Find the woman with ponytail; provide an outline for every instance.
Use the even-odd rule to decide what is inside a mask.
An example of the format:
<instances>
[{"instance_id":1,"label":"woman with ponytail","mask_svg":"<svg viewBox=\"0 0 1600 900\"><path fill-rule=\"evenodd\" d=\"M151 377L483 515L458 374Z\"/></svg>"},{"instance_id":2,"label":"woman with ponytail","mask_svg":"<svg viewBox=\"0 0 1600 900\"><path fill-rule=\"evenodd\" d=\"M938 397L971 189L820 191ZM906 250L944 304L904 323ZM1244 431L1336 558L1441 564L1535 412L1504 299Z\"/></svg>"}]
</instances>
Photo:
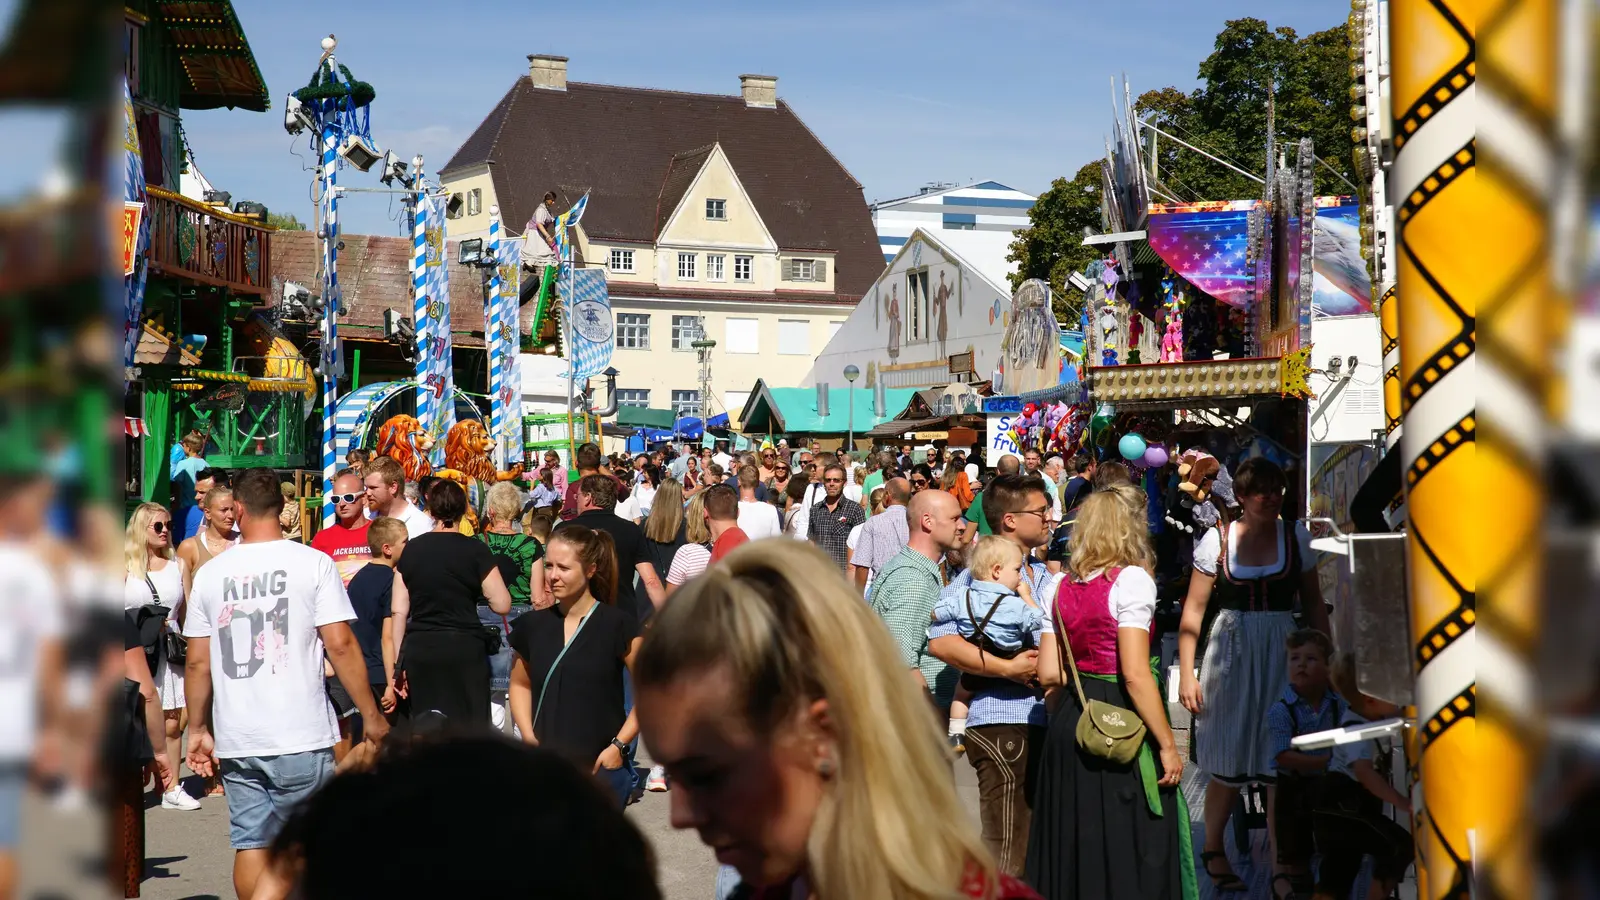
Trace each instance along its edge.
<instances>
[{"instance_id":1,"label":"woman with ponytail","mask_svg":"<svg viewBox=\"0 0 1600 900\"><path fill-rule=\"evenodd\" d=\"M663 764L673 783L671 821L676 828L695 828L721 864L736 868L743 883L732 896L752 900L936 900L1037 898L1028 887L1001 872L956 793L945 736L881 620L819 550L799 541L763 541L743 545L679 590L653 619L635 670L639 718L653 758Z\"/></svg>"},{"instance_id":2,"label":"woman with ponytail","mask_svg":"<svg viewBox=\"0 0 1600 900\"><path fill-rule=\"evenodd\" d=\"M641 631L634 615L616 605L618 571L612 538L606 533L570 523L552 533L546 555L546 581L556 601L554 606L525 613L512 627L510 641L514 654L509 696L512 717L523 741L559 752L597 776L622 808L633 791L634 774L631 745L639 731L634 715L625 708L624 675L632 666Z\"/></svg>"}]
</instances>

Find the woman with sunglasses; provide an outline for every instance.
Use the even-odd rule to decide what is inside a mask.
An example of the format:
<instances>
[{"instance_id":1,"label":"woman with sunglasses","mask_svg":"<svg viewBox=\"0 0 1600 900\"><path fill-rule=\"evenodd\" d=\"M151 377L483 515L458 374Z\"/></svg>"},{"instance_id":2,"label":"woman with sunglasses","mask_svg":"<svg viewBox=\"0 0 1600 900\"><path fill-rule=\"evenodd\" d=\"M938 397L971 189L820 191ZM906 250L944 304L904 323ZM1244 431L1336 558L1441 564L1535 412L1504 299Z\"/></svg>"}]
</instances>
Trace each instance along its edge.
<instances>
[{"instance_id":1,"label":"woman with sunglasses","mask_svg":"<svg viewBox=\"0 0 1600 900\"><path fill-rule=\"evenodd\" d=\"M124 607L130 610L145 606L164 606L169 612L163 625L163 632L176 631L181 627L187 578L183 561L175 557L172 542L173 531L170 513L160 504L146 502L137 507L127 526L125 537L125 568ZM158 643L153 679L162 704L165 735L151 734L152 744L165 738L164 752L169 761L179 761L185 714L184 675L181 667L174 670ZM164 781L162 792L162 809L185 810L200 809L200 803L184 791L173 770Z\"/></svg>"},{"instance_id":2,"label":"woman with sunglasses","mask_svg":"<svg viewBox=\"0 0 1600 900\"><path fill-rule=\"evenodd\" d=\"M760 481L764 484L769 484L776 476L776 453L771 447L761 450L758 471Z\"/></svg>"},{"instance_id":3,"label":"woman with sunglasses","mask_svg":"<svg viewBox=\"0 0 1600 900\"><path fill-rule=\"evenodd\" d=\"M1178 641L1181 703L1195 717L1194 760L1211 777L1205 797L1205 840L1201 863L1219 891L1244 891L1245 885L1228 863L1223 848L1224 829L1241 785L1253 781L1270 785L1275 781L1273 741L1266 726L1268 710L1279 702L1288 683L1285 638L1296 629L1296 603L1309 626L1327 634L1329 625L1306 528L1298 523L1286 523L1281 516L1288 481L1282 468L1259 456L1243 462L1233 477L1233 489L1243 513L1237 521L1223 521L1196 542L1189 590L1182 611ZM1197 651L1209 606L1213 609L1197 676Z\"/></svg>"},{"instance_id":4,"label":"woman with sunglasses","mask_svg":"<svg viewBox=\"0 0 1600 900\"><path fill-rule=\"evenodd\" d=\"M222 486L215 486L206 493L201 504L204 514L202 526L194 535L177 546L177 555L185 563L184 582L185 596L189 592L195 572L209 560L239 544L239 536L235 529L237 518L232 489Z\"/></svg>"}]
</instances>

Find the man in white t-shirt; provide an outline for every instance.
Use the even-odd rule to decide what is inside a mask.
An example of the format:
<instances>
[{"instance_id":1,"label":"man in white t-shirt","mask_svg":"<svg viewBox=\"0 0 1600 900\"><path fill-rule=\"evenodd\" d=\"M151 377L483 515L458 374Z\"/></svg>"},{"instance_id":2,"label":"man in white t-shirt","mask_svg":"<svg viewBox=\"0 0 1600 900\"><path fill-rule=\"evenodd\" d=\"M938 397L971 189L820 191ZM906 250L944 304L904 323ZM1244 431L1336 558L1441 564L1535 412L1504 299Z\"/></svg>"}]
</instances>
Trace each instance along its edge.
<instances>
[{"instance_id":1,"label":"man in white t-shirt","mask_svg":"<svg viewBox=\"0 0 1600 900\"><path fill-rule=\"evenodd\" d=\"M235 481L234 494L242 540L235 548L211 561L195 574L183 632L189 641L185 686L189 715L188 763L195 773L209 777L221 773L229 809L234 887L239 897L251 897L266 865L268 848L293 809L333 776L338 726L325 689L324 655L363 718L366 740L375 749L390 728L370 690L363 653L349 625L355 616L332 558L310 547L283 539L278 520L284 502L275 472L252 468Z\"/></svg>"},{"instance_id":2,"label":"man in white t-shirt","mask_svg":"<svg viewBox=\"0 0 1600 900\"><path fill-rule=\"evenodd\" d=\"M7 532L0 546L0 897L14 896L16 880L15 848L19 845L21 806L40 725L50 723L56 716L57 685L62 681L63 610L57 582L37 547L29 545L41 536L51 495L50 483L43 478L7 479L0 483L0 528Z\"/></svg>"},{"instance_id":3,"label":"man in white t-shirt","mask_svg":"<svg viewBox=\"0 0 1600 900\"><path fill-rule=\"evenodd\" d=\"M756 491L759 480L759 474L755 466L740 467L737 477L739 495L737 525L752 541L782 535L782 523L776 507L770 503L756 499Z\"/></svg>"},{"instance_id":4,"label":"man in white t-shirt","mask_svg":"<svg viewBox=\"0 0 1600 900\"><path fill-rule=\"evenodd\" d=\"M712 456L712 461L720 465L725 471L730 471L733 465L733 458L728 451L728 445L726 441L717 441L715 444L715 451Z\"/></svg>"},{"instance_id":5,"label":"man in white t-shirt","mask_svg":"<svg viewBox=\"0 0 1600 900\"><path fill-rule=\"evenodd\" d=\"M409 540L433 530L433 519L407 499L404 492L406 485L404 472L395 460L386 456L379 456L370 461L363 470L363 483L369 510L368 515L370 519L386 516L399 519L406 527Z\"/></svg>"}]
</instances>

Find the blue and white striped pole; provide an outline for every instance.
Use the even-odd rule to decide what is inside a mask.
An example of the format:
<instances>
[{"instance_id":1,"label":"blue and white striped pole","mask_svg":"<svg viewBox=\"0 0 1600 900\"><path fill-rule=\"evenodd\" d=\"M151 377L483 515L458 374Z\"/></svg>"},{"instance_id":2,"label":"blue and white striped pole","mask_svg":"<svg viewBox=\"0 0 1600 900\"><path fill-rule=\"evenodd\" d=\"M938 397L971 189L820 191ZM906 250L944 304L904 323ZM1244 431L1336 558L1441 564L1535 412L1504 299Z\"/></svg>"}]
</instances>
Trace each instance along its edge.
<instances>
[{"instance_id":1,"label":"blue and white striped pole","mask_svg":"<svg viewBox=\"0 0 1600 900\"><path fill-rule=\"evenodd\" d=\"M337 201L336 194L339 130L336 120L331 115L322 122L322 240L323 260L322 381L323 415L322 444L323 479L323 528L334 525L333 485L338 462L335 446L335 409L337 401L337 371L339 363L337 324L340 296L336 267L338 234ZM327 62L330 67L334 65L331 56Z\"/></svg>"},{"instance_id":2,"label":"blue and white striped pole","mask_svg":"<svg viewBox=\"0 0 1600 900\"><path fill-rule=\"evenodd\" d=\"M413 234L412 272L414 297L414 329L417 346L415 366L416 380L416 407L418 421L427 433L432 433L435 419L433 391L427 380L432 368L434 322L430 314L427 291L427 229L430 210L422 168L422 157L418 155L414 174L416 190L415 205L416 213Z\"/></svg>"},{"instance_id":3,"label":"blue and white striped pole","mask_svg":"<svg viewBox=\"0 0 1600 900\"><path fill-rule=\"evenodd\" d=\"M494 442L493 458L497 468L505 468L506 449L504 387L506 379L506 358L507 350L502 334L502 318L500 262L501 222L498 207L491 205L488 238L488 252L493 265L484 307L485 343L488 356L488 393L490 397L490 422L489 432Z\"/></svg>"}]
</instances>

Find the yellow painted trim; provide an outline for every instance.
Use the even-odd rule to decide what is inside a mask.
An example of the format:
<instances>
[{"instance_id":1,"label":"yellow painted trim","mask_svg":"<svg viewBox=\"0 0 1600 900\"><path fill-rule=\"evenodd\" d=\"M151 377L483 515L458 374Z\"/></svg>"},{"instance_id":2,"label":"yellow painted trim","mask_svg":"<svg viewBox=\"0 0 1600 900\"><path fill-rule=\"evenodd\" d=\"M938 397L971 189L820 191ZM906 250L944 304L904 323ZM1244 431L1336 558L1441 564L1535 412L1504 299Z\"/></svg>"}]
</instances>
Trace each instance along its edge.
<instances>
[{"instance_id":1,"label":"yellow painted trim","mask_svg":"<svg viewBox=\"0 0 1600 900\"><path fill-rule=\"evenodd\" d=\"M184 195L154 186L147 186L146 190L149 195L169 200L199 212L224 220L257 228L263 231L275 233L278 229L267 225L263 222L228 211L211 205L196 201Z\"/></svg>"}]
</instances>

